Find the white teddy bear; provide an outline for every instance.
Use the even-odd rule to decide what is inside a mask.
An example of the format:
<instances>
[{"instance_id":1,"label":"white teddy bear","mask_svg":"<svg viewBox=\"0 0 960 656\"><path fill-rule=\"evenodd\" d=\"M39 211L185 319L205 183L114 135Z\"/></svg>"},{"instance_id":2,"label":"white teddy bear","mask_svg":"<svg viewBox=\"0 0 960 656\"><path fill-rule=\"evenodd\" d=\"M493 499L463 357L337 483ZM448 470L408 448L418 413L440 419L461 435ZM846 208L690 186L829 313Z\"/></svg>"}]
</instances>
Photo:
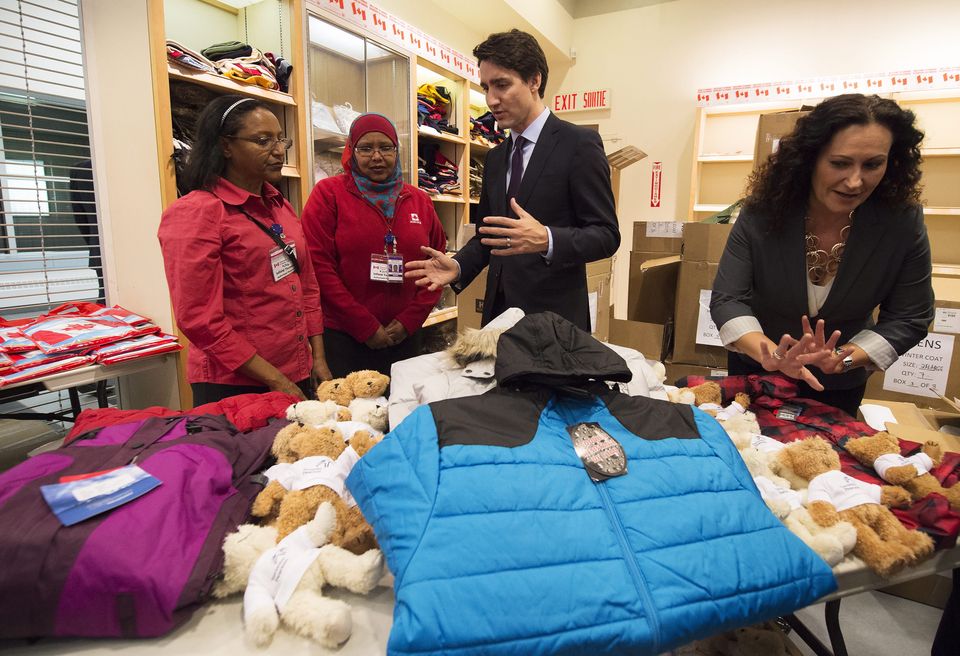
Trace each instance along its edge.
<instances>
[{"instance_id":1,"label":"white teddy bear","mask_svg":"<svg viewBox=\"0 0 960 656\"><path fill-rule=\"evenodd\" d=\"M297 422L303 425L317 427L339 421L349 421L353 418L349 409L331 400L324 401L308 400L293 404L287 408L286 415L287 420Z\"/></svg>"},{"instance_id":2,"label":"white teddy bear","mask_svg":"<svg viewBox=\"0 0 960 656\"><path fill-rule=\"evenodd\" d=\"M276 528L244 525L224 541L224 576L214 589L214 596L223 597L246 587L243 603L244 632L255 645L262 647L270 643L281 622L300 635L316 640L326 647L335 648L350 637L352 630L350 606L342 601L323 597L321 591L325 584L339 586L358 594L368 594L383 576L383 556L378 549L369 550L360 556L328 543L336 522L336 513L330 502L318 506L315 518L276 544Z\"/></svg>"}]
</instances>

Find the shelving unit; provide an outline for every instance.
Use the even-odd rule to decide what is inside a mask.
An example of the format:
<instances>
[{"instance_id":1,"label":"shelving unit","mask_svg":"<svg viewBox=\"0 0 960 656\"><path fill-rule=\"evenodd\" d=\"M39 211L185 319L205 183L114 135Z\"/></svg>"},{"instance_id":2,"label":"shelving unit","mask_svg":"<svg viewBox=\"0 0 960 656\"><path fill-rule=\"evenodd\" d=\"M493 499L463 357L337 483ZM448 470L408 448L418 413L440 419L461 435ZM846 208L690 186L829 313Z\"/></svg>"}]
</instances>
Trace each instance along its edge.
<instances>
[{"instance_id":1,"label":"shelving unit","mask_svg":"<svg viewBox=\"0 0 960 656\"><path fill-rule=\"evenodd\" d=\"M195 85L213 94L235 94L255 98L269 104L287 135L294 139L294 145L287 153L280 190L299 213L311 188L303 183L302 173L306 168L306 133L304 129L304 88L296 72L304 60L302 34L303 0L261 0L239 10L225 4L203 0L148 0L151 57L155 98L155 122L159 147L162 204L165 208L175 201L178 195L173 157L175 94L176 85ZM293 63L295 74L290 76L288 93L284 93L234 81L224 76L187 70L169 62L166 55L166 39L172 39L197 52L215 43L232 40L248 43L262 52L272 52ZM192 394L185 378L187 348L179 353L178 368L181 407L192 407ZM177 331L182 344L187 344L186 338Z\"/></svg>"},{"instance_id":2,"label":"shelving unit","mask_svg":"<svg viewBox=\"0 0 960 656\"><path fill-rule=\"evenodd\" d=\"M922 177L924 211L934 262L945 264L960 264L960 253L953 247L960 229L960 168L960 92L894 92L890 97L916 114L918 127L924 131ZM703 108L698 109L688 221L699 221L727 207L744 195L747 179L753 168L753 156L759 115L799 108L800 102ZM806 99L803 104L814 105L819 99Z\"/></svg>"}]
</instances>

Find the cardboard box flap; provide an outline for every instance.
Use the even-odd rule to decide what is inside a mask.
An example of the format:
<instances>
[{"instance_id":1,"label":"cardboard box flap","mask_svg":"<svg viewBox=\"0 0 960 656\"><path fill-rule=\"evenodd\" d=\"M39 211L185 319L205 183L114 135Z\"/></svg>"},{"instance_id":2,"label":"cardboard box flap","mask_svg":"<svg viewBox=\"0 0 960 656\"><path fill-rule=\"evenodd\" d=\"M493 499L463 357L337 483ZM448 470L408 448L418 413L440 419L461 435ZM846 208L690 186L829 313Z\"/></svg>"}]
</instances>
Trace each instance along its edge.
<instances>
[{"instance_id":1,"label":"cardboard box flap","mask_svg":"<svg viewBox=\"0 0 960 656\"><path fill-rule=\"evenodd\" d=\"M911 426L904 424L888 424L888 432L898 438L909 441L923 443L929 440L938 443L944 450L956 453L960 453L960 437L955 436L939 431Z\"/></svg>"},{"instance_id":2,"label":"cardboard box flap","mask_svg":"<svg viewBox=\"0 0 960 656\"><path fill-rule=\"evenodd\" d=\"M680 255L675 255L652 259L642 259L646 254L630 252L630 273L629 277L627 318L632 321L662 324L673 318L676 290L680 266Z\"/></svg>"},{"instance_id":3,"label":"cardboard box flap","mask_svg":"<svg viewBox=\"0 0 960 656\"><path fill-rule=\"evenodd\" d=\"M892 412L897 424L925 429L932 429L933 427L926 419L917 406L912 403L882 400L863 399L860 406L867 405L872 405L881 406L887 408Z\"/></svg>"}]
</instances>

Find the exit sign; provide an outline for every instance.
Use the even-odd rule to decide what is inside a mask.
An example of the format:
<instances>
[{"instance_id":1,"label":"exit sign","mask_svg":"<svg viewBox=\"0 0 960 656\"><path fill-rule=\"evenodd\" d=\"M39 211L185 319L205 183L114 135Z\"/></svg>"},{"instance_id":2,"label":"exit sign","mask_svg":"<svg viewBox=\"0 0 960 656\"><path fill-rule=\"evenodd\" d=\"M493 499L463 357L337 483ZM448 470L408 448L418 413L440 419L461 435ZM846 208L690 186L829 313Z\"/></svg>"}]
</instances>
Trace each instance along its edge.
<instances>
[{"instance_id":1,"label":"exit sign","mask_svg":"<svg viewBox=\"0 0 960 656\"><path fill-rule=\"evenodd\" d=\"M553 99L552 111L555 113L607 109L611 109L611 93L609 89L598 89L593 90L565 93L555 95Z\"/></svg>"}]
</instances>

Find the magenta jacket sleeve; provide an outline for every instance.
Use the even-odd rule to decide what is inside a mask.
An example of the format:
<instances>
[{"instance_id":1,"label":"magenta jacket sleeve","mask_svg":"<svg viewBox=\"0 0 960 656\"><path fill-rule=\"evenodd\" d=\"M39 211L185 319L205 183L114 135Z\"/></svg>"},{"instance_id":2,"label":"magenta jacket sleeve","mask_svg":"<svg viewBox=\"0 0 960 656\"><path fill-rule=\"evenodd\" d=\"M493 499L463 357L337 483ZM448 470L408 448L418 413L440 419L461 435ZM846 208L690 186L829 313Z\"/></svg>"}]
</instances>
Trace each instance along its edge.
<instances>
[{"instance_id":1,"label":"magenta jacket sleeve","mask_svg":"<svg viewBox=\"0 0 960 656\"><path fill-rule=\"evenodd\" d=\"M237 331L225 316L223 304L223 271L220 256L221 245L220 224L224 213L222 203L211 194L204 192L194 192L177 201L163 213L158 234L164 260L165 271L177 325L193 346L219 361L229 370L236 370L256 354L256 348Z\"/></svg>"},{"instance_id":2,"label":"magenta jacket sleeve","mask_svg":"<svg viewBox=\"0 0 960 656\"><path fill-rule=\"evenodd\" d=\"M334 237L337 223L337 209L335 196L328 192L322 180L313 189L302 214L301 222L322 300L323 306L337 308L338 315L352 317L346 331L358 342L365 342L379 329L380 323L362 304L357 301L344 284L338 271L338 254Z\"/></svg>"}]
</instances>

